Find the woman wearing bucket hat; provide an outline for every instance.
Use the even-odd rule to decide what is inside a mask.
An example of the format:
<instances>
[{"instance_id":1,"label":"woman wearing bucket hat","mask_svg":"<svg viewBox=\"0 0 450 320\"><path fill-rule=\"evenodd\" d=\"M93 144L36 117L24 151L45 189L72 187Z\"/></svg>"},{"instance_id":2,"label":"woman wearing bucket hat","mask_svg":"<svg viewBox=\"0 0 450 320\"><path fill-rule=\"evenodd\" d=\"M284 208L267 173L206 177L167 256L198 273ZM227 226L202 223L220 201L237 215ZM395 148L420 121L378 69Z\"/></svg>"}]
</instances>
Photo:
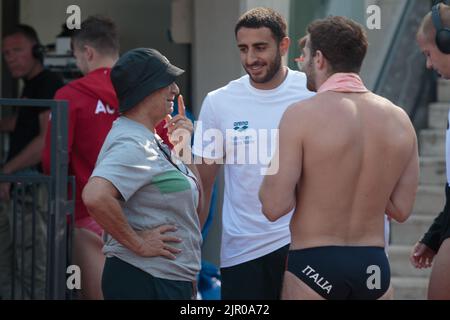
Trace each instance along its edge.
<instances>
[{"instance_id":1,"label":"woman wearing bucket hat","mask_svg":"<svg viewBox=\"0 0 450 320\"><path fill-rule=\"evenodd\" d=\"M174 80L185 71L174 66L160 53L153 49L140 48L129 51L121 57L112 69L111 78L118 97L121 115L116 121L107 137L100 153L93 173L83 192L83 200L94 219L105 229L106 241L103 250L106 256L102 280L102 288L105 299L190 299L193 294L193 284L200 269L200 258L201 234L198 214L200 199L200 185L194 165L184 164L179 157L173 157L167 147L154 132L155 126L173 111L173 101L180 91ZM177 132L192 133L193 129L192 123L181 113L168 122L169 133L174 138ZM183 135L182 139L172 142L185 160L190 160L189 138Z\"/></svg>"}]
</instances>

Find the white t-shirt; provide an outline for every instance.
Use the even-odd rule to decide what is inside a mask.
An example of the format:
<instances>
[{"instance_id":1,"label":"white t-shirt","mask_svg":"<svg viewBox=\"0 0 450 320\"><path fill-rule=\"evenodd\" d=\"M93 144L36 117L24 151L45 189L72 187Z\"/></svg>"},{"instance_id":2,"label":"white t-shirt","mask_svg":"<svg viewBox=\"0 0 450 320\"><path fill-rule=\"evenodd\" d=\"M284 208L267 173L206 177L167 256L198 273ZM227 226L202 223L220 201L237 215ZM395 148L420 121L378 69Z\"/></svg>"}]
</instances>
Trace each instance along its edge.
<instances>
[{"instance_id":1,"label":"white t-shirt","mask_svg":"<svg viewBox=\"0 0 450 320\"><path fill-rule=\"evenodd\" d=\"M251 86L248 74L215 91L209 93L204 101L196 128L193 151L195 155L210 159L220 159L225 157L225 184L223 210L223 226L221 252L221 267L231 267L266 255L290 243L289 225L291 213L272 223L262 213L258 194L265 170L275 151L275 134L282 116L286 109L295 102L312 97L314 94L306 89L306 74L290 70L285 80L278 88L271 90L259 90Z\"/></svg>"}]
</instances>

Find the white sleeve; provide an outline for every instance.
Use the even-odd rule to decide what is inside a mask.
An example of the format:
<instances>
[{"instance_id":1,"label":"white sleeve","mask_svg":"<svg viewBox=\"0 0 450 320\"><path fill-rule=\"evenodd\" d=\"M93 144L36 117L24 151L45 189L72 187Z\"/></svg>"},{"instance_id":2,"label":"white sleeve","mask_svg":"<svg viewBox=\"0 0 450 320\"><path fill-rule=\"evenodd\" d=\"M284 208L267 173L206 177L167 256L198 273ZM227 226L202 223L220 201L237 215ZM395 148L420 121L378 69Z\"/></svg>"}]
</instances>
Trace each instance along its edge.
<instances>
[{"instance_id":1,"label":"white sleeve","mask_svg":"<svg viewBox=\"0 0 450 320\"><path fill-rule=\"evenodd\" d=\"M199 119L196 123L195 129L194 140L192 151L194 155L208 159L220 159L224 157L224 137L219 125L220 120L215 113L215 111L212 104L210 94L204 100L200 112Z\"/></svg>"}]
</instances>

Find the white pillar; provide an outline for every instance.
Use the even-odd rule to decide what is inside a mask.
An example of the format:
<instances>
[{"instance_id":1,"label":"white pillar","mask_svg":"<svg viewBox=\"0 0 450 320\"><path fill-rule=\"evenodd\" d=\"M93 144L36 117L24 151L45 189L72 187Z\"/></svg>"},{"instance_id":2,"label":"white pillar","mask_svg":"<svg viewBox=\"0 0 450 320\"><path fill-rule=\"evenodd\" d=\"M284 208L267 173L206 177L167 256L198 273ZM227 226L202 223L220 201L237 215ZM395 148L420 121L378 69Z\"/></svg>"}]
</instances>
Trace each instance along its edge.
<instances>
[{"instance_id":1,"label":"white pillar","mask_svg":"<svg viewBox=\"0 0 450 320\"><path fill-rule=\"evenodd\" d=\"M273 9L280 13L280 14L284 16L288 23L289 16L290 4L291 0L241 0L241 13L247 12L246 11L256 7L268 7Z\"/></svg>"},{"instance_id":2,"label":"white pillar","mask_svg":"<svg viewBox=\"0 0 450 320\"><path fill-rule=\"evenodd\" d=\"M194 15L192 54L192 70L193 110L196 115L199 113L202 101L208 92L225 85L230 81L240 76L240 63L239 56L235 41L234 31L234 27L240 13L239 1L207 0L195 0L193 9Z\"/></svg>"}]
</instances>

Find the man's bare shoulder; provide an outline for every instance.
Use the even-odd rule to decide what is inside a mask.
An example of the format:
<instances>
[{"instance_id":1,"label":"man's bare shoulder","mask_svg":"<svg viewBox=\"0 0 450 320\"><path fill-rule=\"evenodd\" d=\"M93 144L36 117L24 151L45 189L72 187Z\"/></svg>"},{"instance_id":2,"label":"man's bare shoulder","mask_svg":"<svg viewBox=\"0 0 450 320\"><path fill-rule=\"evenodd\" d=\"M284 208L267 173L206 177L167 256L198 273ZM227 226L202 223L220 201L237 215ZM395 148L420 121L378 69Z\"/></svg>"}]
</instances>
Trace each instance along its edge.
<instances>
[{"instance_id":1,"label":"man's bare shoulder","mask_svg":"<svg viewBox=\"0 0 450 320\"><path fill-rule=\"evenodd\" d=\"M326 92L325 94L318 94L310 98L303 100L297 102L288 107L283 116L281 124L283 124L285 128L290 127L298 132L309 131L329 120L330 113L329 106L332 99Z\"/></svg>"},{"instance_id":2,"label":"man's bare shoulder","mask_svg":"<svg viewBox=\"0 0 450 320\"><path fill-rule=\"evenodd\" d=\"M303 117L309 113L313 112L313 106L318 104L317 103L317 95L316 95L312 97L304 100L301 100L293 104L286 109L285 115L297 117Z\"/></svg>"},{"instance_id":3,"label":"man's bare shoulder","mask_svg":"<svg viewBox=\"0 0 450 320\"><path fill-rule=\"evenodd\" d=\"M376 94L372 93L368 96L371 101L372 102L380 107L386 108L390 108L394 111L398 111L403 110L398 106L393 103L393 102L386 98Z\"/></svg>"},{"instance_id":4,"label":"man's bare shoulder","mask_svg":"<svg viewBox=\"0 0 450 320\"><path fill-rule=\"evenodd\" d=\"M315 98L317 96L312 96L314 97L308 97L310 98L300 100L294 103L290 106L290 108L299 107L301 107L309 104L311 100Z\"/></svg>"},{"instance_id":5,"label":"man's bare shoulder","mask_svg":"<svg viewBox=\"0 0 450 320\"><path fill-rule=\"evenodd\" d=\"M381 107L392 113L392 115L396 117L399 120L403 121L410 122L410 120L409 116L405 110L401 107L397 105L396 105L391 101L386 98L383 97L375 94L372 94L371 99L375 102Z\"/></svg>"},{"instance_id":6,"label":"man's bare shoulder","mask_svg":"<svg viewBox=\"0 0 450 320\"><path fill-rule=\"evenodd\" d=\"M407 112L401 107L395 104L391 101L383 97L373 94L371 98L376 104L379 108L383 109L385 113L388 117L390 125L394 127L399 137L401 136L411 141L416 140L416 132L411 120ZM400 135L402 133L405 135Z\"/></svg>"}]
</instances>

